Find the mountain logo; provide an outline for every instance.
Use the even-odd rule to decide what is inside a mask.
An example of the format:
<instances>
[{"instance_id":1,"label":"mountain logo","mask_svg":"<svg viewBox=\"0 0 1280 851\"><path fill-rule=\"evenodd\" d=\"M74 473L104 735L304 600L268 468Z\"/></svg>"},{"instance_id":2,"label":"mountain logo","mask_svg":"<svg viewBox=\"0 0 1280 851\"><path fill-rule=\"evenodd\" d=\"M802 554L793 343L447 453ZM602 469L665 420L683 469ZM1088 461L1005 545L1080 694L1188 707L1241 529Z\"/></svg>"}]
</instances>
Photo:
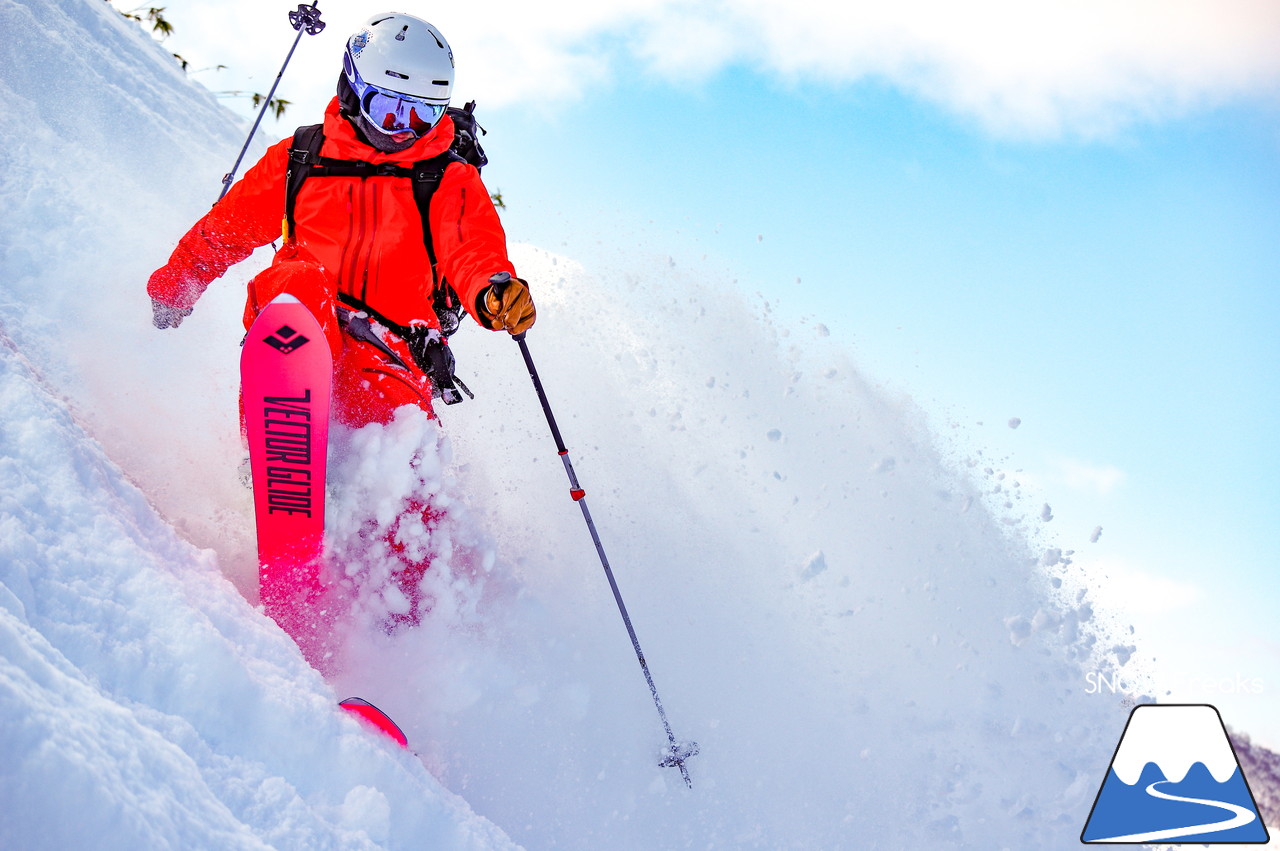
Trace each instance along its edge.
<instances>
[{"instance_id":1,"label":"mountain logo","mask_svg":"<svg viewBox=\"0 0 1280 851\"><path fill-rule=\"evenodd\" d=\"M1148 704L1133 708L1081 836L1081 843L1206 843L1265 844L1270 839L1217 709L1209 705Z\"/></svg>"},{"instance_id":2,"label":"mountain logo","mask_svg":"<svg viewBox=\"0 0 1280 851\"><path fill-rule=\"evenodd\" d=\"M309 342L309 338L302 335L287 325L283 325L272 334L264 338L264 342L274 347L284 354L289 354Z\"/></svg>"}]
</instances>

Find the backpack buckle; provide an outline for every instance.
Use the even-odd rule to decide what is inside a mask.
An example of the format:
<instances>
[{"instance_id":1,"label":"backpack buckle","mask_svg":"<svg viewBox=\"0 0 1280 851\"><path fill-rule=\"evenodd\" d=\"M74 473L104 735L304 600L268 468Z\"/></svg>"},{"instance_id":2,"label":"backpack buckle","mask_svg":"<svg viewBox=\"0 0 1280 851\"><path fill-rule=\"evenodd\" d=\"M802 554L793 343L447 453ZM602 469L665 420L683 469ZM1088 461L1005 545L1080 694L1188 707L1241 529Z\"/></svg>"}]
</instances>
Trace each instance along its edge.
<instances>
[{"instance_id":1,"label":"backpack buckle","mask_svg":"<svg viewBox=\"0 0 1280 851\"><path fill-rule=\"evenodd\" d=\"M420 166L413 169L412 177L414 181L423 183L437 181L442 177L442 170L432 165Z\"/></svg>"}]
</instances>

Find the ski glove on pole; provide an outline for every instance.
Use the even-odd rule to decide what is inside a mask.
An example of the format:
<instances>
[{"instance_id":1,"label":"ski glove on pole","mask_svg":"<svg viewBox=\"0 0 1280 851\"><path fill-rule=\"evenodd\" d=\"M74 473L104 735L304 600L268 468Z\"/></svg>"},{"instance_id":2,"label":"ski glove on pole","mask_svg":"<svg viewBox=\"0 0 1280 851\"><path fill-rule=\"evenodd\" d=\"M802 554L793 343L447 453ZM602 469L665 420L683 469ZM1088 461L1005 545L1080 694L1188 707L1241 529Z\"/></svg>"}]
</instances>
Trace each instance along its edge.
<instances>
[{"instance_id":1,"label":"ski glove on pole","mask_svg":"<svg viewBox=\"0 0 1280 851\"><path fill-rule=\"evenodd\" d=\"M491 285L482 290L477 299L478 315L484 325L493 330L505 330L514 335L527 331L536 321L536 311L526 281L502 273L493 277Z\"/></svg>"},{"instance_id":2,"label":"ski glove on pole","mask_svg":"<svg viewBox=\"0 0 1280 851\"><path fill-rule=\"evenodd\" d=\"M182 309L166 305L153 297L152 301L153 313L153 324L159 329L177 328L185 318L193 312L191 308Z\"/></svg>"}]
</instances>

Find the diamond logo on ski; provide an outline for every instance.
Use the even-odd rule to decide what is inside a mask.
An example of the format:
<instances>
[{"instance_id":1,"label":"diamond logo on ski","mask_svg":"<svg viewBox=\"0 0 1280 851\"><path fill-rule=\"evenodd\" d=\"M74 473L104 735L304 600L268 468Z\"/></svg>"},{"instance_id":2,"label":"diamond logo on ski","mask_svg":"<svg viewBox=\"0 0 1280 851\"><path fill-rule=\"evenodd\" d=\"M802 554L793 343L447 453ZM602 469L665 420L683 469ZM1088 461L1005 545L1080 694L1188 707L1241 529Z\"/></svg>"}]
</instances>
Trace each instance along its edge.
<instances>
[{"instance_id":1,"label":"diamond logo on ski","mask_svg":"<svg viewBox=\"0 0 1280 851\"><path fill-rule=\"evenodd\" d=\"M1155 842L1171 844L1206 843L1265 844L1270 839L1217 709L1209 705L1152 704L1134 707L1080 838L1082 843L1146 844Z\"/></svg>"},{"instance_id":2,"label":"diamond logo on ski","mask_svg":"<svg viewBox=\"0 0 1280 851\"><path fill-rule=\"evenodd\" d=\"M309 339L287 325L283 325L272 334L264 338L264 342L274 347L284 354L289 354L309 342Z\"/></svg>"}]
</instances>

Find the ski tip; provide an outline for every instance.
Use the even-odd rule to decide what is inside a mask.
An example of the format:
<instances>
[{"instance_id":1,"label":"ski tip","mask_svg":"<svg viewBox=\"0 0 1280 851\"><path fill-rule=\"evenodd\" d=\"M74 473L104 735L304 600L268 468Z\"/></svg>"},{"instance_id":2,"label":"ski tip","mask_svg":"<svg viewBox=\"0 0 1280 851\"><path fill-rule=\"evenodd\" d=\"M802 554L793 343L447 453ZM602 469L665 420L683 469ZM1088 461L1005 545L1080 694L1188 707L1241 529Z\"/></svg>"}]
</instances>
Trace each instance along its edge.
<instances>
[{"instance_id":1,"label":"ski tip","mask_svg":"<svg viewBox=\"0 0 1280 851\"><path fill-rule=\"evenodd\" d=\"M270 303L273 304L277 303L282 304L301 303L298 298L288 293L281 293L272 299Z\"/></svg>"},{"instance_id":2,"label":"ski tip","mask_svg":"<svg viewBox=\"0 0 1280 851\"><path fill-rule=\"evenodd\" d=\"M374 705L359 697L350 697L339 702L339 707L353 714L377 731L385 735L397 743L400 747L408 749L407 737L395 722L388 716Z\"/></svg>"}]
</instances>

